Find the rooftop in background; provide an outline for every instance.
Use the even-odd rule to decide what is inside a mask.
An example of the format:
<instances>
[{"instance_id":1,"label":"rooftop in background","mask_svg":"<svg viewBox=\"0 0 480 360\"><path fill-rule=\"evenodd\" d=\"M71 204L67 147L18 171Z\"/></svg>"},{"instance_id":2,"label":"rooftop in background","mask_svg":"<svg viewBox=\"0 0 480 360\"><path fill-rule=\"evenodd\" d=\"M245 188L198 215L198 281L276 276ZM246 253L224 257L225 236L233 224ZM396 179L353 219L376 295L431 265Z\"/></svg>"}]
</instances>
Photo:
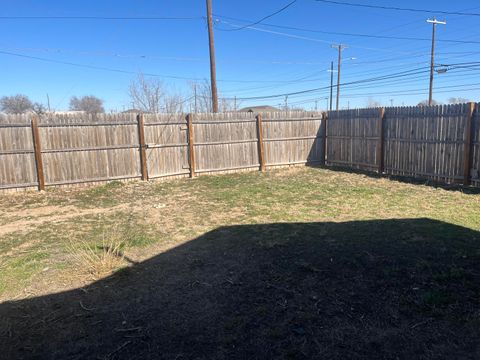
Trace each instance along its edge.
<instances>
[{"instance_id":1,"label":"rooftop in background","mask_svg":"<svg viewBox=\"0 0 480 360\"><path fill-rule=\"evenodd\" d=\"M128 114L133 114L131 113L138 114L145 113L144 111L137 109L136 109L132 108L134 109L129 109L121 112L121 113Z\"/></svg>"},{"instance_id":2,"label":"rooftop in background","mask_svg":"<svg viewBox=\"0 0 480 360\"><path fill-rule=\"evenodd\" d=\"M239 112L250 112L254 113L259 112L276 112L281 111L280 109L267 105L264 105L260 106L256 106L243 108L238 111Z\"/></svg>"}]
</instances>

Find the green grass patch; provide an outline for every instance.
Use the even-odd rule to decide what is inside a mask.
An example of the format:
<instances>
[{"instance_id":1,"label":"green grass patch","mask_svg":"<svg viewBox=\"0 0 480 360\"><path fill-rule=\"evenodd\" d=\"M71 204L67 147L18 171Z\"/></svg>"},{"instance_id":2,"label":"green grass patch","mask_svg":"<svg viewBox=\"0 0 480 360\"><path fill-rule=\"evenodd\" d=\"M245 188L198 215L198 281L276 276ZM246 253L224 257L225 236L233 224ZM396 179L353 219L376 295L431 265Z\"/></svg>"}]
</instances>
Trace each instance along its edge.
<instances>
[{"instance_id":1,"label":"green grass patch","mask_svg":"<svg viewBox=\"0 0 480 360\"><path fill-rule=\"evenodd\" d=\"M444 222L444 226L426 222L410 232L407 225L399 231L383 227L357 231L352 226L329 234L328 225L321 228L331 243L354 248L359 244L373 244L388 235L392 239L387 252L393 254L403 245L421 246L433 246L439 257L451 256L452 267L441 270L435 268L435 260L418 258L412 251L410 268L414 271L427 271L435 282L463 280L462 268L453 264L467 257L480 257L477 238L465 238L462 229L447 225L452 224L474 230L480 230L480 195L447 190L432 187L315 168L275 169L266 173L254 172L199 177L194 179L180 179L164 182L135 182L125 183L117 181L89 188L51 188L46 193L0 194L0 207L10 210L7 217L0 219L0 225L12 220L25 222L25 226L0 238L0 264L6 268L10 284L14 283L18 268L18 279L33 279L43 255L49 256L50 266L63 266L69 272L68 253L77 244L100 246L107 239L115 238L122 243L122 251L152 256L150 248L165 242L172 244L185 242L216 228L235 224L361 222L367 220L427 218ZM284 234L281 229L277 232L259 235L259 243L266 248L281 246L293 235ZM384 277L400 277L397 264L389 264L383 271ZM356 255L349 259L356 268L368 268L368 261ZM59 214L73 214L76 208L84 214L62 220ZM54 207L38 215L28 209L40 209L46 206ZM426 298L425 303L437 303L436 294ZM305 233L304 237L318 236L318 229L314 229L311 234ZM120 205L125 206L120 210L113 212L108 209ZM11 290L4 284L0 286L4 292ZM41 257L35 261L37 253Z\"/></svg>"}]
</instances>

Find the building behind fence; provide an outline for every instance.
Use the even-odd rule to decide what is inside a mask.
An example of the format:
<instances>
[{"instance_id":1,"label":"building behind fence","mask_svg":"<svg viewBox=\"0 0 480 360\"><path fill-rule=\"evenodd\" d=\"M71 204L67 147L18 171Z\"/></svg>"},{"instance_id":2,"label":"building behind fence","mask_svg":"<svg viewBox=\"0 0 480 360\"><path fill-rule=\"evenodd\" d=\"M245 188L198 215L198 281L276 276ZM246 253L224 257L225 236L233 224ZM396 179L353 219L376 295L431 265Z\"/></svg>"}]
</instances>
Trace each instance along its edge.
<instances>
[{"instance_id":1,"label":"building behind fence","mask_svg":"<svg viewBox=\"0 0 480 360\"><path fill-rule=\"evenodd\" d=\"M412 107L350 110L320 114L315 112L289 112L256 114L246 113L175 115L158 114L152 115L119 114L113 115L50 115L37 119L27 115L0 115L0 189L37 187L42 189L46 186L141 178L145 180L173 176L193 176L197 174L252 169L264 169L274 166L301 164L314 164L354 168L386 174L430 179L438 182L471 184L480 187L480 123L475 104L429 107Z\"/></svg>"}]
</instances>

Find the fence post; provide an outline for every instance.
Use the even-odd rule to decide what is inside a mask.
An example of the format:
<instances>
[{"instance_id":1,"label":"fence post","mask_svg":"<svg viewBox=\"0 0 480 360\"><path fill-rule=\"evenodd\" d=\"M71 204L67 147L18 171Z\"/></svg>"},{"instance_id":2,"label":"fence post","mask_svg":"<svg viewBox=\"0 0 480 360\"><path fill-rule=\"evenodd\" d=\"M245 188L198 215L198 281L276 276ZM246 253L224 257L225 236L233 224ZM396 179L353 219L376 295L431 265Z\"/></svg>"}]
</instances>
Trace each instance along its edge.
<instances>
[{"instance_id":1,"label":"fence post","mask_svg":"<svg viewBox=\"0 0 480 360\"><path fill-rule=\"evenodd\" d=\"M385 112L385 108L380 108L379 111L379 120L378 127L379 139L379 143L377 149L378 169L378 173L383 175L384 171L384 134Z\"/></svg>"},{"instance_id":2,"label":"fence post","mask_svg":"<svg viewBox=\"0 0 480 360\"><path fill-rule=\"evenodd\" d=\"M323 154L322 158L321 163L324 167L326 165L327 157L327 128L328 112L323 112L322 115L322 128L323 126L322 135L322 142Z\"/></svg>"},{"instance_id":3,"label":"fence post","mask_svg":"<svg viewBox=\"0 0 480 360\"><path fill-rule=\"evenodd\" d=\"M190 178L196 177L195 176L195 160L194 139L193 118L193 114L188 114L186 117L187 122L188 140L188 154L189 160Z\"/></svg>"},{"instance_id":4,"label":"fence post","mask_svg":"<svg viewBox=\"0 0 480 360\"><path fill-rule=\"evenodd\" d=\"M265 161L264 148L263 132L262 117L259 113L256 117L257 132L258 144L258 154L260 167L260 171L264 172L266 169Z\"/></svg>"},{"instance_id":5,"label":"fence post","mask_svg":"<svg viewBox=\"0 0 480 360\"><path fill-rule=\"evenodd\" d=\"M473 118L476 108L476 103L470 102L468 105L466 128L465 130L466 132L464 148L464 185L466 186L470 185L470 180L472 164L473 156L473 138L472 134L473 122Z\"/></svg>"},{"instance_id":6,"label":"fence post","mask_svg":"<svg viewBox=\"0 0 480 360\"><path fill-rule=\"evenodd\" d=\"M38 186L38 190L41 191L45 190L45 181L44 174L43 161L41 153L41 140L38 125L38 117L33 117L31 121L32 135L34 150L36 166L37 174Z\"/></svg>"},{"instance_id":7,"label":"fence post","mask_svg":"<svg viewBox=\"0 0 480 360\"><path fill-rule=\"evenodd\" d=\"M145 181L148 181L148 172L146 152L146 148L147 146L145 142L144 120L144 116L143 114L139 114L138 116L137 114L138 129L139 139L140 153L141 175L141 179Z\"/></svg>"}]
</instances>

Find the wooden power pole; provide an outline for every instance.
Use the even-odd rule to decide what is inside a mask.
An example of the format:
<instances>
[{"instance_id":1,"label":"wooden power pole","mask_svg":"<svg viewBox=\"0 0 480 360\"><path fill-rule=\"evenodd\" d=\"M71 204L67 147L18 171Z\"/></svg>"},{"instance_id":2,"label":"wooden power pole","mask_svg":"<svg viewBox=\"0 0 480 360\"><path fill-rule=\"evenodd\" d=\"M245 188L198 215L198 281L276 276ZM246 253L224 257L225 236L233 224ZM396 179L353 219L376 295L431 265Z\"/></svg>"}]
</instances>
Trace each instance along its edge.
<instances>
[{"instance_id":1,"label":"wooden power pole","mask_svg":"<svg viewBox=\"0 0 480 360\"><path fill-rule=\"evenodd\" d=\"M433 86L434 76L435 54L435 44L436 30L436 26L437 24L446 25L446 21L439 21L434 18L433 20L429 19L428 18L427 22L432 24L433 28L432 33L432 39L431 56L430 75L429 94L429 98L428 105L432 107L433 99Z\"/></svg>"},{"instance_id":2,"label":"wooden power pole","mask_svg":"<svg viewBox=\"0 0 480 360\"><path fill-rule=\"evenodd\" d=\"M207 6L207 16L208 28L209 40L210 62L211 83L212 101L212 109L214 113L218 113L218 95L217 91L216 70L215 56L214 35L213 29L212 6L212 0L206 0Z\"/></svg>"},{"instance_id":3,"label":"wooden power pole","mask_svg":"<svg viewBox=\"0 0 480 360\"><path fill-rule=\"evenodd\" d=\"M331 64L331 68L330 71L331 75L330 84L330 96L329 111L332 111L333 105L333 84L334 74L333 76L334 70L334 63L332 60Z\"/></svg>"},{"instance_id":4,"label":"wooden power pole","mask_svg":"<svg viewBox=\"0 0 480 360\"><path fill-rule=\"evenodd\" d=\"M341 72L342 52L342 51L347 48L341 44L337 44L339 45L332 45L332 48L334 48L338 49L338 61L337 88L336 108L337 112L339 110L340 100L340 90Z\"/></svg>"}]
</instances>

